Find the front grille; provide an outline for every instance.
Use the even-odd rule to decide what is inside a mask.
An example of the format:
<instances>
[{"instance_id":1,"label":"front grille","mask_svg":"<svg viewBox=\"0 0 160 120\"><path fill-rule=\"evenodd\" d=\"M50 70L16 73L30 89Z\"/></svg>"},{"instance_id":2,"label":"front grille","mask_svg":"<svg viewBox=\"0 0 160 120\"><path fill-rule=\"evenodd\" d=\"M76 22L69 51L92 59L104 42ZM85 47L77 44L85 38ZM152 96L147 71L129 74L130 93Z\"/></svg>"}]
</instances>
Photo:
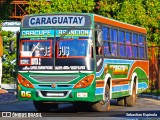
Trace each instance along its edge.
<instances>
[{"instance_id":1,"label":"front grille","mask_svg":"<svg viewBox=\"0 0 160 120\"><path fill-rule=\"evenodd\" d=\"M31 75L30 77L38 81L39 82L68 82L73 80L77 78L79 76L37 76Z\"/></svg>"},{"instance_id":2,"label":"front grille","mask_svg":"<svg viewBox=\"0 0 160 120\"><path fill-rule=\"evenodd\" d=\"M63 84L59 85L59 84L55 86L58 87L58 88L61 87L65 88L63 87L65 87L69 88L67 87L72 87L72 85L67 85ZM41 87L47 87L52 88L52 85L39 84L38 86Z\"/></svg>"}]
</instances>

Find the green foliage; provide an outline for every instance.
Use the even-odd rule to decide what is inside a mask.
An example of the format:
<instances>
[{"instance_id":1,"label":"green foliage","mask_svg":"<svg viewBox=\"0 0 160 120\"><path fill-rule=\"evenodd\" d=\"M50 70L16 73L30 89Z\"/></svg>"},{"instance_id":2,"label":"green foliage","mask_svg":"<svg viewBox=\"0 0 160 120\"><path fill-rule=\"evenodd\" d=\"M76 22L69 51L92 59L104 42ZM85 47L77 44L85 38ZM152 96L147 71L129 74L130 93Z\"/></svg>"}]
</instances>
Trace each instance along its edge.
<instances>
[{"instance_id":1,"label":"green foliage","mask_svg":"<svg viewBox=\"0 0 160 120\"><path fill-rule=\"evenodd\" d=\"M9 3L13 0L6 0L2 3L4 4L0 4L0 20L5 20L9 19L9 17L11 14L10 10L11 11L12 11L14 7L14 6Z\"/></svg>"},{"instance_id":2,"label":"green foliage","mask_svg":"<svg viewBox=\"0 0 160 120\"><path fill-rule=\"evenodd\" d=\"M4 45L3 49L3 53L4 51L2 59L3 64L3 68L1 69L3 69L2 73L3 71L2 76L2 83L13 83L16 77L15 74L16 76L15 71L15 62L12 61L15 61L16 56L15 52L14 54L11 53L10 48L10 40L14 40L14 42L16 42L16 38L14 37L14 33L10 31L2 31L3 47ZM16 48L16 46L13 47Z\"/></svg>"},{"instance_id":3,"label":"green foliage","mask_svg":"<svg viewBox=\"0 0 160 120\"><path fill-rule=\"evenodd\" d=\"M96 13L110 18L115 18L117 15L118 11L120 8L121 3L120 0L101 0L97 2L95 14Z\"/></svg>"},{"instance_id":4,"label":"green foliage","mask_svg":"<svg viewBox=\"0 0 160 120\"><path fill-rule=\"evenodd\" d=\"M95 4L94 0L67 0L63 1L65 0L50 0L50 2L46 2L46 0L39 0L37 3L37 0L29 0L29 7L27 9L28 12L32 14L33 13L44 13L61 12L93 12L93 11Z\"/></svg>"}]
</instances>

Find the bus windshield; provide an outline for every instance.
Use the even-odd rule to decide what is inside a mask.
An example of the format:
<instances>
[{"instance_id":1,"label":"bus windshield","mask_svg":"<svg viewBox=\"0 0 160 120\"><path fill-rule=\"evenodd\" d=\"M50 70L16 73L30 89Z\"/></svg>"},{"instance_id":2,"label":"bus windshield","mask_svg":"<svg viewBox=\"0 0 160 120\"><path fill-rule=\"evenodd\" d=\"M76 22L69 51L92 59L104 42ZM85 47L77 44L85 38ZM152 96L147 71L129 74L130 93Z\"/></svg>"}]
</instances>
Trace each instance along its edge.
<instances>
[{"instance_id":1,"label":"bus windshield","mask_svg":"<svg viewBox=\"0 0 160 120\"><path fill-rule=\"evenodd\" d=\"M47 29L49 30L24 30L20 32L22 36L20 40L20 44L19 49L20 47L19 56L19 69L26 70L66 70L66 65L68 70L78 70L83 68L83 70L93 70L93 65L89 65L94 63L92 56L93 55L92 51L93 45L92 34L90 29L73 29L69 30L65 29L57 29L51 30ZM75 69L75 65L76 67L78 69ZM40 35L42 36L44 37L40 37Z\"/></svg>"},{"instance_id":2,"label":"bus windshield","mask_svg":"<svg viewBox=\"0 0 160 120\"><path fill-rule=\"evenodd\" d=\"M79 38L68 38L64 40L57 41L57 58L65 58L63 57L70 58L81 58L86 57L90 55L90 48L88 42L90 41L86 38L81 39Z\"/></svg>"}]
</instances>

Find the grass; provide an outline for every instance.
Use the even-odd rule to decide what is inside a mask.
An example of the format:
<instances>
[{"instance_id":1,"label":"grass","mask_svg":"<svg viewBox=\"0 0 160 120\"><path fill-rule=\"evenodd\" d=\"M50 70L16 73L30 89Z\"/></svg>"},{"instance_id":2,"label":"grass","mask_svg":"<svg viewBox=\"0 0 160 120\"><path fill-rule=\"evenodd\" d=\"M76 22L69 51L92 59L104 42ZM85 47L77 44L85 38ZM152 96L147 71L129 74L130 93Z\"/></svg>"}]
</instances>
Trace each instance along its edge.
<instances>
[{"instance_id":1,"label":"grass","mask_svg":"<svg viewBox=\"0 0 160 120\"><path fill-rule=\"evenodd\" d=\"M152 91L149 89L148 89L141 94L155 95L158 96L160 95L160 90L152 90Z\"/></svg>"}]
</instances>

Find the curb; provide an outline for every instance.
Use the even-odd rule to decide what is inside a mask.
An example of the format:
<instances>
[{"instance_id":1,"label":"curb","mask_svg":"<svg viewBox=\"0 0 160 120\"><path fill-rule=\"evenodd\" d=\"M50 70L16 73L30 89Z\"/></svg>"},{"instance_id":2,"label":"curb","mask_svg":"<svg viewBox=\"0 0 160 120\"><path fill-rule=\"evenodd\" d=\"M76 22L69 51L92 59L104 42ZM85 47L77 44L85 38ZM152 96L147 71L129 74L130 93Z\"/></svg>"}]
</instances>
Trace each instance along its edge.
<instances>
[{"instance_id":1,"label":"curb","mask_svg":"<svg viewBox=\"0 0 160 120\"><path fill-rule=\"evenodd\" d=\"M139 94L138 96L142 97L151 98L155 99L160 100L160 96L151 95L143 94Z\"/></svg>"}]
</instances>

